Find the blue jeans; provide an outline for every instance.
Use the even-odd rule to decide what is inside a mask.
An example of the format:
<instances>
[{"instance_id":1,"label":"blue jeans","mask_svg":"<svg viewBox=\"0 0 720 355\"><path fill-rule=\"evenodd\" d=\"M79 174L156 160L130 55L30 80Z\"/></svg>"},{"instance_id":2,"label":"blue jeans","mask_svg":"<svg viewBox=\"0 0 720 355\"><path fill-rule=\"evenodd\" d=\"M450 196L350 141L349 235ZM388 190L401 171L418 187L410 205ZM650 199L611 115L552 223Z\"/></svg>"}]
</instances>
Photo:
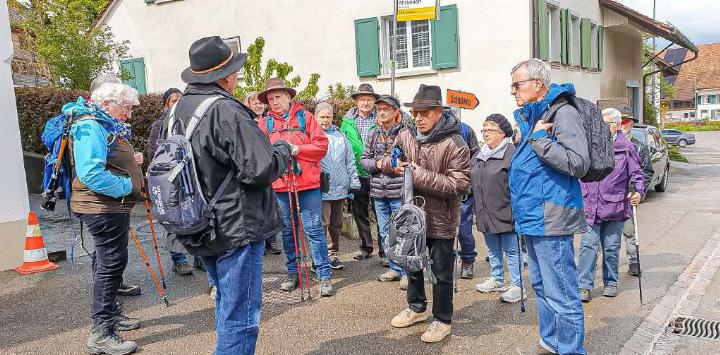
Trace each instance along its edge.
<instances>
[{"instance_id":1,"label":"blue jeans","mask_svg":"<svg viewBox=\"0 0 720 355\"><path fill-rule=\"evenodd\" d=\"M385 255L388 255L388 246L386 241L389 231L389 223L392 213L396 212L401 207L402 201L401 199L373 199L374 203L379 231L379 236ZM390 269L402 275L405 275L405 271L397 264L389 260Z\"/></svg>"},{"instance_id":2,"label":"blue jeans","mask_svg":"<svg viewBox=\"0 0 720 355\"><path fill-rule=\"evenodd\" d=\"M171 259L173 263L180 264L187 262L187 258L185 254L184 253L174 252L170 252Z\"/></svg>"},{"instance_id":3,"label":"blue jeans","mask_svg":"<svg viewBox=\"0 0 720 355\"><path fill-rule=\"evenodd\" d=\"M492 277L497 281L504 282L504 275L503 252L507 256L508 270L510 274L511 281L513 285L521 286L520 279L520 254L518 250L518 244L517 235L513 232L508 233L502 233L498 234L486 233L484 235L485 242L488 248L488 253Z\"/></svg>"},{"instance_id":4,"label":"blue jeans","mask_svg":"<svg viewBox=\"0 0 720 355\"><path fill-rule=\"evenodd\" d=\"M603 282L604 286L617 286L618 281L619 256L621 244L621 238L624 225L624 221L600 221L590 227L587 232L582 235L580 244L578 262L578 279L580 288L590 290L594 288L595 272L597 268L597 258L599 245L602 245L603 255Z\"/></svg>"},{"instance_id":5,"label":"blue jeans","mask_svg":"<svg viewBox=\"0 0 720 355\"><path fill-rule=\"evenodd\" d=\"M458 232L460 248L459 255L463 262L473 264L477 255L475 248L475 240L472 232L474 211L474 198L470 197L465 201L461 203L460 215L459 234Z\"/></svg>"},{"instance_id":6,"label":"blue jeans","mask_svg":"<svg viewBox=\"0 0 720 355\"><path fill-rule=\"evenodd\" d=\"M561 354L587 354L584 345L584 315L577 282L577 271L574 259L573 236L526 236L525 240L527 245L529 274L532 285L536 294L540 337L540 344L547 350Z\"/></svg>"},{"instance_id":7,"label":"blue jeans","mask_svg":"<svg viewBox=\"0 0 720 355\"><path fill-rule=\"evenodd\" d=\"M216 331L216 346L215 355L236 354L254 354L259 328L262 293L262 262L264 251L264 241L259 241L226 252L217 256L201 257L206 267L211 284L217 285L215 313Z\"/></svg>"},{"instance_id":8,"label":"blue jeans","mask_svg":"<svg viewBox=\"0 0 720 355\"><path fill-rule=\"evenodd\" d=\"M299 203L304 235L309 242L310 251L320 280L329 280L331 277L331 271L329 263L327 242L325 232L322 223L322 196L320 188L298 192ZM290 205L287 192L277 193L276 194L284 224L283 237L283 248L287 259L286 266L289 274L293 275L297 274L296 256L290 214ZM295 218L295 227L298 228L298 220L293 196L292 207ZM297 247L299 252L302 252L301 247L300 233L298 233Z\"/></svg>"}]
</instances>

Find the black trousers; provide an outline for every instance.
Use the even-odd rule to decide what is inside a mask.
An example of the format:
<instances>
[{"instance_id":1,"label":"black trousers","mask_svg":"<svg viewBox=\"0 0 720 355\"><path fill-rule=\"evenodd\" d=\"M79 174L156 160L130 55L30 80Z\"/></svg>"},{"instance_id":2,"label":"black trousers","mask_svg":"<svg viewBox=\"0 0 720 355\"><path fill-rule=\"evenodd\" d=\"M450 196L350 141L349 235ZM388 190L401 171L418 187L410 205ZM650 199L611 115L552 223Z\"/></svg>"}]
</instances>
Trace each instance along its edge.
<instances>
[{"instance_id":1,"label":"black trousers","mask_svg":"<svg viewBox=\"0 0 720 355\"><path fill-rule=\"evenodd\" d=\"M437 283L432 285L433 299L432 312L434 319L446 324L450 324L453 312L453 271L455 256L453 247L454 239L429 239L428 237L427 242L430 258L432 262L431 268L432 272L437 279ZM425 312L427 308L427 301L424 284L424 272L421 271L408 273L408 281L407 300L410 309L418 313Z\"/></svg>"},{"instance_id":2,"label":"black trousers","mask_svg":"<svg viewBox=\"0 0 720 355\"><path fill-rule=\"evenodd\" d=\"M92 257L93 283L93 299L91 307L91 318L94 326L106 321L112 322L116 311L116 302L117 292L122 280L122 276L128 261L128 239L130 216L126 213L105 213L103 214L78 214L78 218L83 222L92 236L95 247Z\"/></svg>"},{"instance_id":3,"label":"black trousers","mask_svg":"<svg viewBox=\"0 0 720 355\"><path fill-rule=\"evenodd\" d=\"M352 203L352 208L353 218L357 227L360 240L359 250L371 254L373 251L373 243L370 225L370 211L375 211L370 196L370 177L361 177L360 179L361 188L354 196ZM380 239L378 237L378 252L381 256L384 254Z\"/></svg>"}]
</instances>

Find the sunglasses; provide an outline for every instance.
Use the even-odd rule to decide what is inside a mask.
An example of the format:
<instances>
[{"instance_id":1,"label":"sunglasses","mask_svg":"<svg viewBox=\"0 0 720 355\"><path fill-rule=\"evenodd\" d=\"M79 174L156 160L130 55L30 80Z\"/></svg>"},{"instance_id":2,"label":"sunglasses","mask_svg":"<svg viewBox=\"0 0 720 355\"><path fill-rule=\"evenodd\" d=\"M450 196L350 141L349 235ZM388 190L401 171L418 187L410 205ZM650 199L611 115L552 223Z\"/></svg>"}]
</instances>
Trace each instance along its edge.
<instances>
[{"instance_id":1,"label":"sunglasses","mask_svg":"<svg viewBox=\"0 0 720 355\"><path fill-rule=\"evenodd\" d=\"M537 80L536 78L530 78L532 79L528 79L515 82L511 84L511 90L518 91L521 85L522 84L532 81Z\"/></svg>"}]
</instances>

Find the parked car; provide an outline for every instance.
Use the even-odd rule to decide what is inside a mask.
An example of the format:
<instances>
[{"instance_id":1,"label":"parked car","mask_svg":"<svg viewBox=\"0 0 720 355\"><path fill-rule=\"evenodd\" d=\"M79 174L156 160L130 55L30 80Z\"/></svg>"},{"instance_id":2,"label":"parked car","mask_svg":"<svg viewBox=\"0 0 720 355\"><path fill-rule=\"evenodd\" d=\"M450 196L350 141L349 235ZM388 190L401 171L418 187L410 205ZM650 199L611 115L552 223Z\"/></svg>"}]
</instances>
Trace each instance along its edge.
<instances>
[{"instance_id":1,"label":"parked car","mask_svg":"<svg viewBox=\"0 0 720 355\"><path fill-rule=\"evenodd\" d=\"M663 192L667 189L669 176L669 151L667 143L662 137L660 131L656 128L651 126L636 124L629 133L640 143L648 146L651 156L652 165L654 172L651 182L645 189L648 190L653 187L658 192Z\"/></svg>"},{"instance_id":2,"label":"parked car","mask_svg":"<svg viewBox=\"0 0 720 355\"><path fill-rule=\"evenodd\" d=\"M663 129L662 132L662 137L670 144L678 145L680 147L685 147L689 145L695 144L696 140L695 135L677 130L673 129Z\"/></svg>"}]
</instances>

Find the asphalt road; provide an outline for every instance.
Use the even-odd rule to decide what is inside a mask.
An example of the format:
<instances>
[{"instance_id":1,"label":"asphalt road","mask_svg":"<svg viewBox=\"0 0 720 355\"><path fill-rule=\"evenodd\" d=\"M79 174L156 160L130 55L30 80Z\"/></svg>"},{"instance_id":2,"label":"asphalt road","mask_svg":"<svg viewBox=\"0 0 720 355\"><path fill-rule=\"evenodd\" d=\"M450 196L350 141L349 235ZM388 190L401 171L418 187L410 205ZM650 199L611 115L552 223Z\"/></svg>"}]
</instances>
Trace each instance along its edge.
<instances>
[{"instance_id":1,"label":"asphalt road","mask_svg":"<svg viewBox=\"0 0 720 355\"><path fill-rule=\"evenodd\" d=\"M482 237L478 232L476 238L480 255L475 268L476 280L460 280L460 291L454 297L455 310L452 336L441 343L430 345L422 343L419 338L426 326L419 325L405 329L393 329L389 323L391 318L405 307L405 294L393 283L378 283L374 278L385 270L377 264L377 258L359 262L351 259L357 242L343 239L341 257L347 268L334 274L334 283L338 291L336 296L300 303L298 292L286 294L276 290L283 275L283 256L265 257L263 310L257 353L266 354L512 354L516 345L538 342L534 296L531 291L526 313L520 313L518 305L500 304L496 294L480 294L474 290L474 284L489 274ZM594 292L596 298L586 306L586 346L591 354L617 354L634 332L714 233L720 229L720 189L716 186L720 173L720 133L697 133L698 143L683 150L691 164L672 163L669 191L650 194L639 210L645 305L639 306L637 279L627 275L623 257L618 298L603 298L599 287ZM90 259L77 247L76 265L61 261L59 270L30 276L18 276L14 271L0 272L0 354L76 354L82 352L89 330L89 304L91 293ZM168 294L175 304L167 309L159 300L135 248L131 245L130 261L125 276L128 282L142 285L143 296L123 299L126 311L132 316L144 319L143 328L123 335L139 343L146 354L184 354L211 353L214 346L214 313L212 301L208 298L206 277L201 273L183 277L167 272ZM41 215L41 225L49 247L68 249L73 236L70 225L62 217ZM716 304L719 279L717 275L697 312L720 320L720 304ZM151 255L150 238L140 212L133 220L146 252ZM710 349L715 343L699 344L678 341L677 353L684 353ZM169 255L162 250L165 267L170 267ZM86 246L92 244L86 235ZM598 272L597 285L602 285Z\"/></svg>"}]
</instances>

